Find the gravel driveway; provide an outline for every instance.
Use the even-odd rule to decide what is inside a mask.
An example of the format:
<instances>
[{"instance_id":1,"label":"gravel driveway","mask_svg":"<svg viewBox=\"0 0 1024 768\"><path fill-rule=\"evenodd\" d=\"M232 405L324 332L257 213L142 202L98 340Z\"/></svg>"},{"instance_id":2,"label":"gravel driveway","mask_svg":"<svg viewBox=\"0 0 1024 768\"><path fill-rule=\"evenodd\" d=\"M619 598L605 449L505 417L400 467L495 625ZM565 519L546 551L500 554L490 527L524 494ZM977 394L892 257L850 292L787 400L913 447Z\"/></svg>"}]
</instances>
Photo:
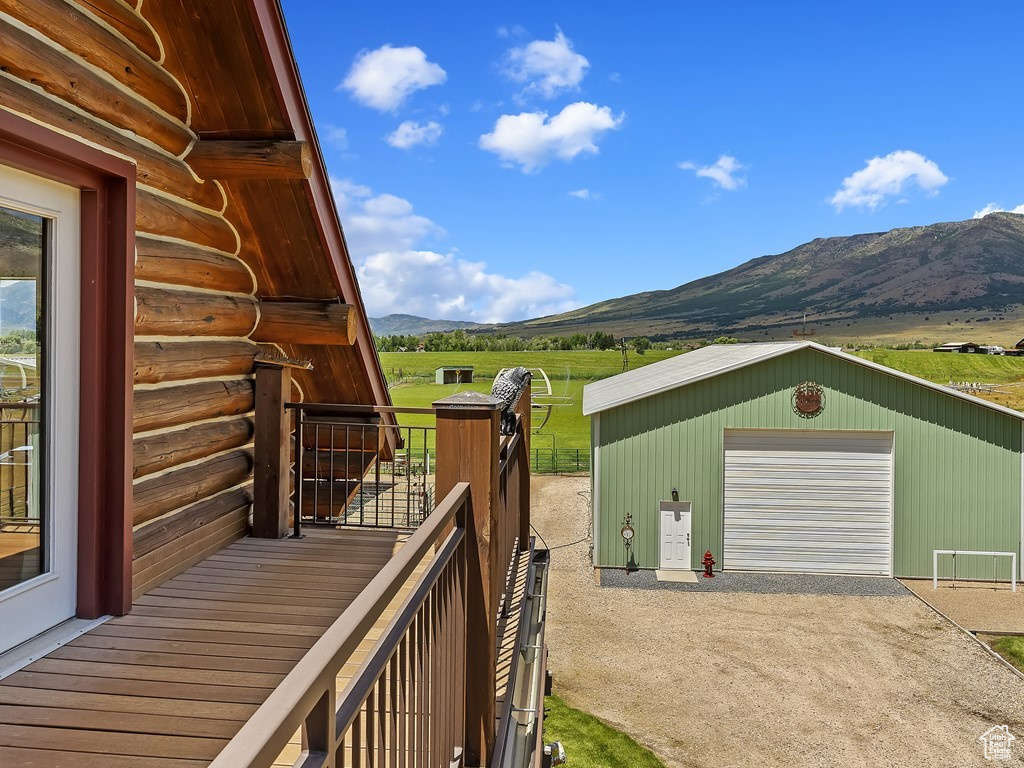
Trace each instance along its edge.
<instances>
[{"instance_id":1,"label":"gravel driveway","mask_svg":"<svg viewBox=\"0 0 1024 768\"><path fill-rule=\"evenodd\" d=\"M533 522L552 551L547 635L556 690L571 703L621 728L652 749L670 766L963 766L1024 765L1024 682L989 657L979 646L911 596L895 597L729 593L597 587L589 564L589 541L560 547L588 536L587 477L534 477ZM1012 763L984 760L979 736L992 726L1004 724L1017 736Z\"/></svg>"}]
</instances>

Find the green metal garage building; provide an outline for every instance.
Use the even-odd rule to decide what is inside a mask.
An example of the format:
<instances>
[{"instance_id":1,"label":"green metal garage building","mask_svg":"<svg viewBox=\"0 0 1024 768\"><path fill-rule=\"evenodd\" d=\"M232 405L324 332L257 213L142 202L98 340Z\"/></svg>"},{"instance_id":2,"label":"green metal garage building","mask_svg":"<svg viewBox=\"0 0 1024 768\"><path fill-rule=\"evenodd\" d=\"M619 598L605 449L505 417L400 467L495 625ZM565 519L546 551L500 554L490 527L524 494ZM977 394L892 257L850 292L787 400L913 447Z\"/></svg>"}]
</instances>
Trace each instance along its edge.
<instances>
[{"instance_id":1,"label":"green metal garage building","mask_svg":"<svg viewBox=\"0 0 1024 768\"><path fill-rule=\"evenodd\" d=\"M809 341L757 344L714 345L585 386L583 412L591 417L595 567L626 567L627 553L621 531L628 513L635 533L629 555L637 568L700 570L703 553L710 549L720 569L931 577L934 550L1015 552L1021 570L1022 510L1022 443L1024 414ZM1010 558L959 556L958 576L1009 579Z\"/></svg>"}]
</instances>

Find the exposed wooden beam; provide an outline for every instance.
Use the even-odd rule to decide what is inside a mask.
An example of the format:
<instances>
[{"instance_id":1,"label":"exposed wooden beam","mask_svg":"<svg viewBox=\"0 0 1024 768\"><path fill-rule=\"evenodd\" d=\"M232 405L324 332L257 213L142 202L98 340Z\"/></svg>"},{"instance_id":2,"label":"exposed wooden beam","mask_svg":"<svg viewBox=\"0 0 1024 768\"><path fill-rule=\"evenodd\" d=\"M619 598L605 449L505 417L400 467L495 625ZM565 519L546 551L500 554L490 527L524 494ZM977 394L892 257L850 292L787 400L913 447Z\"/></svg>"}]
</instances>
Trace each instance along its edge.
<instances>
[{"instance_id":1,"label":"exposed wooden beam","mask_svg":"<svg viewBox=\"0 0 1024 768\"><path fill-rule=\"evenodd\" d=\"M183 243L153 239L142 236L136 238L138 258L136 264L136 279L153 282L238 293L250 293L256 288L252 274L240 260L235 257L195 248Z\"/></svg>"},{"instance_id":2,"label":"exposed wooden beam","mask_svg":"<svg viewBox=\"0 0 1024 768\"><path fill-rule=\"evenodd\" d=\"M185 159L199 177L206 179L282 179L291 180L308 179L312 173L312 154L307 142L300 141L246 140L212 140L202 139L197 141Z\"/></svg>"},{"instance_id":3,"label":"exposed wooden beam","mask_svg":"<svg viewBox=\"0 0 1024 768\"><path fill-rule=\"evenodd\" d=\"M164 342L156 341L137 341L134 346L134 383L152 383L245 374L251 373L255 356L259 350L257 345L242 341L209 340L205 341Z\"/></svg>"},{"instance_id":4,"label":"exposed wooden beam","mask_svg":"<svg viewBox=\"0 0 1024 768\"><path fill-rule=\"evenodd\" d=\"M260 318L250 338L257 342L326 345L351 346L355 341L357 332L356 313L352 305L330 302L283 301L271 301L264 299L259 302Z\"/></svg>"},{"instance_id":5,"label":"exposed wooden beam","mask_svg":"<svg viewBox=\"0 0 1024 768\"><path fill-rule=\"evenodd\" d=\"M224 381L208 381L148 390L136 390L134 394L134 431L139 432L183 425L201 420L248 413L254 409L254 383L250 378Z\"/></svg>"},{"instance_id":6,"label":"exposed wooden beam","mask_svg":"<svg viewBox=\"0 0 1024 768\"><path fill-rule=\"evenodd\" d=\"M161 60L161 46L153 29L136 9L134 3L130 6L122 0L71 0L76 4L84 8L114 28L142 52L155 61Z\"/></svg>"},{"instance_id":7,"label":"exposed wooden beam","mask_svg":"<svg viewBox=\"0 0 1024 768\"><path fill-rule=\"evenodd\" d=\"M187 98L182 88L166 69L155 62L151 55L145 55L133 44L127 42L102 24L64 0L34 0L30 4L20 0L0 0L0 10L38 31L55 44L100 70L123 86L122 92L137 94L168 114L184 122L188 116ZM153 31L149 28L148 35L155 38ZM127 19L128 14L122 14L122 19ZM36 49L44 47L37 42Z\"/></svg>"},{"instance_id":8,"label":"exposed wooden beam","mask_svg":"<svg viewBox=\"0 0 1024 768\"><path fill-rule=\"evenodd\" d=\"M245 446L253 439L254 429L253 420L247 417L197 424L184 428L136 438L134 442L134 478L139 478L234 448Z\"/></svg>"},{"instance_id":9,"label":"exposed wooden beam","mask_svg":"<svg viewBox=\"0 0 1024 768\"><path fill-rule=\"evenodd\" d=\"M253 461L250 453L244 449L224 454L196 464L192 464L169 472L142 480L133 486L133 509L134 526L141 525L175 509L193 504L222 491L244 483L252 475Z\"/></svg>"},{"instance_id":10,"label":"exposed wooden beam","mask_svg":"<svg viewBox=\"0 0 1024 768\"><path fill-rule=\"evenodd\" d=\"M52 98L44 92L32 90L22 82L0 70L0 106L49 125L58 125L64 130L134 159L137 164L137 179L139 184L147 185L175 195L205 208L220 210L224 204L224 195L212 181L203 182L195 179L190 168L182 161L175 157L116 130L101 120L73 109L64 101ZM182 149L186 147L190 137L186 137Z\"/></svg>"},{"instance_id":11,"label":"exposed wooden beam","mask_svg":"<svg viewBox=\"0 0 1024 768\"><path fill-rule=\"evenodd\" d=\"M135 336L233 336L244 337L251 331L256 321L256 302L248 296L233 296L139 286L136 290Z\"/></svg>"},{"instance_id":12,"label":"exposed wooden beam","mask_svg":"<svg viewBox=\"0 0 1024 768\"><path fill-rule=\"evenodd\" d=\"M144 93L125 86L113 87L109 80L80 59L57 48L42 42L4 17L0 17L0 69L18 79L38 86L48 93L120 128L146 138L174 155L187 149L194 135L180 120L186 112L183 105L177 119L139 97ZM31 16L38 7L34 4L13 3ZM184 95L178 88L178 94L184 106ZM11 3L0 1L0 8Z\"/></svg>"}]
</instances>

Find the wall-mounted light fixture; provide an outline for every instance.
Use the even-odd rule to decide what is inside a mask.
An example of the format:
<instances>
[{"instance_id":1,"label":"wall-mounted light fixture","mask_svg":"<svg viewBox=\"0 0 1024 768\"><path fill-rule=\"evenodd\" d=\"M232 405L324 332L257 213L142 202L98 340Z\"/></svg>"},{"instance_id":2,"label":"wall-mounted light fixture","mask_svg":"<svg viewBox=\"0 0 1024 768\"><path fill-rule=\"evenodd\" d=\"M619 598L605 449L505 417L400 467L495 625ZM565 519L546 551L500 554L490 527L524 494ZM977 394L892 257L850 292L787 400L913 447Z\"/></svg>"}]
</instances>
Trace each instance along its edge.
<instances>
[{"instance_id":1,"label":"wall-mounted light fixture","mask_svg":"<svg viewBox=\"0 0 1024 768\"><path fill-rule=\"evenodd\" d=\"M635 531L632 525L632 514L628 512L620 531L620 534L623 541L625 552L625 566L627 574L637 568L631 549L635 535Z\"/></svg>"},{"instance_id":2,"label":"wall-mounted light fixture","mask_svg":"<svg viewBox=\"0 0 1024 768\"><path fill-rule=\"evenodd\" d=\"M672 501L674 502L678 502L679 500L679 494L677 489L673 488L671 492Z\"/></svg>"}]
</instances>

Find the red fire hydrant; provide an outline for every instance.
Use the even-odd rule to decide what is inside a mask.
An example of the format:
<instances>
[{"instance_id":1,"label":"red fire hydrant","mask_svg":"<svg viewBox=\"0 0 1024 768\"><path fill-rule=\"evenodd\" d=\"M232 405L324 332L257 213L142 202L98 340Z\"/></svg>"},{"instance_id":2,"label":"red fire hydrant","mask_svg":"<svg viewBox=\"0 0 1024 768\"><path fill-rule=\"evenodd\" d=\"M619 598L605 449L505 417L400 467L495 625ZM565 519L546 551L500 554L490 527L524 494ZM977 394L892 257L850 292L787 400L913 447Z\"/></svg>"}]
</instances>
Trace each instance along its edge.
<instances>
[{"instance_id":1,"label":"red fire hydrant","mask_svg":"<svg viewBox=\"0 0 1024 768\"><path fill-rule=\"evenodd\" d=\"M702 561L705 569L703 575L704 578L715 578L712 569L716 562L713 558L712 554L709 549L708 551L706 551Z\"/></svg>"}]
</instances>

